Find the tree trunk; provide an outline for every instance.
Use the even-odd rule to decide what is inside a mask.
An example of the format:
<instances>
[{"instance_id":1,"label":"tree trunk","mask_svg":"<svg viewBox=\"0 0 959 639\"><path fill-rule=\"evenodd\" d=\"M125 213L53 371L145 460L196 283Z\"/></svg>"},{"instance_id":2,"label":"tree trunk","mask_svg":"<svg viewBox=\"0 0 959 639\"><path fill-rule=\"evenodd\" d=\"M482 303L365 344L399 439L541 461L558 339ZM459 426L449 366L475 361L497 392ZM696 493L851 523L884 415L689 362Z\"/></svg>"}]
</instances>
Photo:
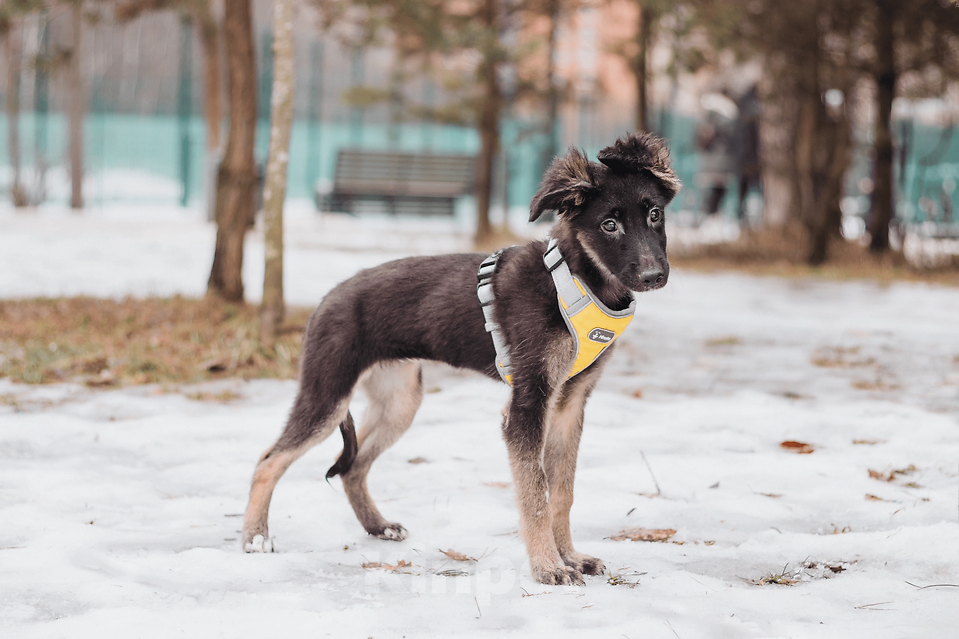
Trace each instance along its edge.
<instances>
[{"instance_id":1,"label":"tree trunk","mask_svg":"<svg viewBox=\"0 0 959 639\"><path fill-rule=\"evenodd\" d=\"M21 154L19 130L21 72L22 54L21 45L18 30L12 26L5 35L6 56L8 67L6 104L8 131L8 154L13 176L11 188L12 204L18 208L26 206L28 202L26 190L22 184L21 165Z\"/></svg>"},{"instance_id":2,"label":"tree trunk","mask_svg":"<svg viewBox=\"0 0 959 639\"><path fill-rule=\"evenodd\" d=\"M242 269L244 236L254 212L256 181L254 157L257 101L256 96L256 72L250 0L227 0L225 4L224 33L228 66L230 121L227 144L217 177L217 190L215 212L217 231L215 254L207 291L230 301L243 301Z\"/></svg>"},{"instance_id":3,"label":"tree trunk","mask_svg":"<svg viewBox=\"0 0 959 639\"><path fill-rule=\"evenodd\" d=\"M876 29L874 45L877 53L876 81L877 85L877 114L875 146L874 186L870 249L881 254L889 249L889 227L893 217L893 199L892 195L893 177L893 146L891 132L891 114L896 82L896 73L894 57L894 33L893 28L896 0L876 0Z\"/></svg>"},{"instance_id":4,"label":"tree trunk","mask_svg":"<svg viewBox=\"0 0 959 639\"><path fill-rule=\"evenodd\" d=\"M560 96L556 84L555 60L557 47L557 34L560 15L560 0L548 0L547 9L549 21L549 31L547 35L546 59L547 99L545 134L546 138L541 157L541 167L543 174L554 158L559 152L558 133L557 129L559 121L558 113Z\"/></svg>"},{"instance_id":5,"label":"tree trunk","mask_svg":"<svg viewBox=\"0 0 959 639\"><path fill-rule=\"evenodd\" d=\"M69 146L68 153L70 166L71 188L70 206L74 209L83 209L82 183L83 179L83 129L85 110L85 95L81 72L82 0L74 0L71 16L72 46L68 67L69 115Z\"/></svg>"},{"instance_id":6,"label":"tree trunk","mask_svg":"<svg viewBox=\"0 0 959 639\"><path fill-rule=\"evenodd\" d=\"M763 201L763 225L781 230L799 217L795 210L797 205L793 185L795 173L795 155L794 151L795 127L788 124L796 122L796 87L791 74L783 72L783 68L793 68L783 61L767 62L768 70L763 81L762 98L762 108L760 112L760 159Z\"/></svg>"},{"instance_id":7,"label":"tree trunk","mask_svg":"<svg viewBox=\"0 0 959 639\"><path fill-rule=\"evenodd\" d=\"M648 54L651 42L653 22L656 16L650 7L644 6L643 2L637 2L638 15L637 36L638 50L633 69L637 85L636 124L638 130L648 131L650 122L648 110Z\"/></svg>"},{"instance_id":8,"label":"tree trunk","mask_svg":"<svg viewBox=\"0 0 959 639\"><path fill-rule=\"evenodd\" d=\"M821 265L827 260L830 241L841 239L841 226L842 216L840 205L843 184L849 161L850 133L847 119L844 115L836 119L823 122L819 132L817 145L822 155L817 170L819 174L817 178L820 182L816 214L810 227L810 244L806 262L813 266Z\"/></svg>"},{"instance_id":9,"label":"tree trunk","mask_svg":"<svg viewBox=\"0 0 959 639\"><path fill-rule=\"evenodd\" d=\"M844 106L834 107L828 113L823 102L820 69L822 61L818 30L813 28L817 15L811 12L810 33L815 35L797 61L798 118L795 142L796 156L796 191L798 198L800 219L807 233L806 262L813 267L826 262L831 241L840 237L841 218L840 203L844 178L849 162L850 134ZM849 81L842 88L848 90Z\"/></svg>"},{"instance_id":10,"label":"tree trunk","mask_svg":"<svg viewBox=\"0 0 959 639\"><path fill-rule=\"evenodd\" d=\"M204 104L207 133L207 149L214 152L220 148L221 140L222 96L220 71L219 28L208 3L203 3L196 22L203 48L204 62L204 83L205 89Z\"/></svg>"},{"instance_id":11,"label":"tree trunk","mask_svg":"<svg viewBox=\"0 0 959 639\"><path fill-rule=\"evenodd\" d=\"M796 212L802 225L812 236L816 225L817 205L816 160L821 104L818 67L819 63L818 48L818 38L816 38L800 53L795 65L796 71L797 93L796 97L798 106L794 144L795 160L795 174L794 191L798 206ZM815 12L811 16L812 21L816 20Z\"/></svg>"},{"instance_id":12,"label":"tree trunk","mask_svg":"<svg viewBox=\"0 0 959 639\"><path fill-rule=\"evenodd\" d=\"M807 233L806 260L809 265L820 265L826 260L831 237L829 220L831 209L830 169L836 154L838 141L831 137L821 95L819 31L817 25L817 12L811 11L808 17L810 21L805 27L810 35L810 40L796 61L796 73L799 107L795 142L796 174L795 190L799 207L800 220Z\"/></svg>"},{"instance_id":13,"label":"tree trunk","mask_svg":"<svg viewBox=\"0 0 959 639\"><path fill-rule=\"evenodd\" d=\"M483 88L479 119L481 147L478 162L476 184L477 196L477 223L475 241L479 244L489 239L492 234L489 213L492 191L494 161L498 150L499 134L499 119L502 106L502 94L497 74L498 66L498 41L497 0L485 0L479 16L489 35L478 71L480 83Z\"/></svg>"},{"instance_id":14,"label":"tree trunk","mask_svg":"<svg viewBox=\"0 0 959 639\"><path fill-rule=\"evenodd\" d=\"M269 349L273 348L278 329L284 318L283 269L283 209L286 190L288 155L293 112L293 102L295 86L295 54L293 34L294 11L293 0L273 0L273 80L271 102L271 124L264 199L265 225L265 271L263 296L260 311L260 339L262 344Z\"/></svg>"}]
</instances>

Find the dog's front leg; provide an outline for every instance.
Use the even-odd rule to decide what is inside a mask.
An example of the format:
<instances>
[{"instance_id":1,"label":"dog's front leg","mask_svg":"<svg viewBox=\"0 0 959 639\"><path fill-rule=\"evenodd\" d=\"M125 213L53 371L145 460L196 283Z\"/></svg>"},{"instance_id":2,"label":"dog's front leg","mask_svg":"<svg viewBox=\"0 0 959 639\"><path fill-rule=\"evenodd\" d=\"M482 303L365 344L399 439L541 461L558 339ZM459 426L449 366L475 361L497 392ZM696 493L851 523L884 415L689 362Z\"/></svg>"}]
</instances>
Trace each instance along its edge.
<instances>
[{"instance_id":1,"label":"dog's front leg","mask_svg":"<svg viewBox=\"0 0 959 639\"><path fill-rule=\"evenodd\" d=\"M520 514L520 529L528 552L533 577L541 583L560 585L584 584L582 574L574 568L566 565L556 545L553 532L551 511L549 501L549 485L543 463L546 418L550 399L540 390L549 387L545 379L539 384L514 385L513 395L503 429L511 463Z\"/></svg>"},{"instance_id":2,"label":"dog's front leg","mask_svg":"<svg viewBox=\"0 0 959 639\"><path fill-rule=\"evenodd\" d=\"M574 549L571 536L569 515L573 500L573 491L578 449L582 432L585 403L599 375L597 368L584 372L564 384L551 411L544 454L544 462L549 484L553 534L558 551L566 564L585 574L596 575L605 573L604 563L600 559L578 552Z\"/></svg>"}]
</instances>

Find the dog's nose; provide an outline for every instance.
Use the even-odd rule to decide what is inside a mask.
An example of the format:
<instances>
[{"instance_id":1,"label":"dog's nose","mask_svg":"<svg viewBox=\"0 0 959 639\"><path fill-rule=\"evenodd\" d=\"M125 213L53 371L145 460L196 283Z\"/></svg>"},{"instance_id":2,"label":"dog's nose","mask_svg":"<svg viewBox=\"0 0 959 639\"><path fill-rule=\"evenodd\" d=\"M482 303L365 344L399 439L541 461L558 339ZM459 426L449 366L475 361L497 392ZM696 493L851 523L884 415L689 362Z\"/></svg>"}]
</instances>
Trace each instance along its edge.
<instances>
[{"instance_id":1,"label":"dog's nose","mask_svg":"<svg viewBox=\"0 0 959 639\"><path fill-rule=\"evenodd\" d=\"M649 286L653 286L662 282L664 278L664 272L660 269L654 269L645 271L640 274L640 277L644 285Z\"/></svg>"}]
</instances>

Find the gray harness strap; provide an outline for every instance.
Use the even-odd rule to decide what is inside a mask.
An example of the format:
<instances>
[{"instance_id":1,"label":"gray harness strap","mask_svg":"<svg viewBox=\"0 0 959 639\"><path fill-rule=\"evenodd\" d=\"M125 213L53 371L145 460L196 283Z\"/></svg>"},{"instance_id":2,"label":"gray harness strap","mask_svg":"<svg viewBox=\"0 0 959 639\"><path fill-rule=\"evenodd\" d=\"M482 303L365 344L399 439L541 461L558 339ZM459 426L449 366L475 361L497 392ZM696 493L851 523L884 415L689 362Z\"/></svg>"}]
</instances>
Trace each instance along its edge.
<instances>
[{"instance_id":1,"label":"gray harness strap","mask_svg":"<svg viewBox=\"0 0 959 639\"><path fill-rule=\"evenodd\" d=\"M502 249L495 252L482 262L478 271L477 295L485 317L485 329L491 336L496 354L496 369L503 381L511 385L511 371L510 350L504 339L501 329L494 319L493 314L493 305L494 297L492 285L492 278L499 258L502 253Z\"/></svg>"},{"instance_id":2,"label":"gray harness strap","mask_svg":"<svg viewBox=\"0 0 959 639\"><path fill-rule=\"evenodd\" d=\"M582 292L576 284L567 264L559 250L556 239L551 237L546 252L543 257L544 263L551 275L558 292L563 301L567 306L565 315L570 316L574 315L591 302L591 298Z\"/></svg>"}]
</instances>

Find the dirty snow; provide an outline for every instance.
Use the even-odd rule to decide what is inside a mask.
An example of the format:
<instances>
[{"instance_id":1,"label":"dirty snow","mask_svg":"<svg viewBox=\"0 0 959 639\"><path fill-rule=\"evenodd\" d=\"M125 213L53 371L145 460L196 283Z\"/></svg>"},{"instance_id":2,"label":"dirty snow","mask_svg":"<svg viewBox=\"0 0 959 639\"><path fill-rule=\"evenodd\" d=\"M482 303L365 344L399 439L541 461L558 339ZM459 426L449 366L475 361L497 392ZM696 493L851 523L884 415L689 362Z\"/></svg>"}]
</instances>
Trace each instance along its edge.
<instances>
[{"instance_id":1,"label":"dirty snow","mask_svg":"<svg viewBox=\"0 0 959 639\"><path fill-rule=\"evenodd\" d=\"M27 388L0 379L0 632L5 637L239 637L243 636L426 637L507 635L521 637L890 637L953 636L959 623L959 324L959 290L934 286L764 278L674 270L665 290L641 296L638 313L587 409L571 525L578 550L603 558L612 575L588 578L586 587L547 587L532 581L517 526L508 462L498 429L507 387L438 365L427 368L427 396L411 431L381 458L370 477L371 491L386 516L405 525L411 535L400 544L369 538L355 521L337 478L328 486L322 476L340 447L333 437L293 465L276 490L271 510L271 532L277 554L246 555L239 549L239 529L253 464L278 433L296 390L295 382L229 380L201 385L209 397L229 389L240 396L227 404L191 400L198 387L142 387L100 392L69 384ZM212 257L214 230L197 211L119 207L76 215L54 209L25 215L0 209L0 298L48 295L201 295ZM294 304L314 305L333 285L357 270L403 255L464 250L469 231L450 221L316 217L301 206L287 222L287 297ZM247 298L256 300L262 280L263 238L254 231L247 241ZM614 541L609 537L633 527L677 530L666 543ZM779 446L787 439L810 444L812 454L797 454ZM457 562L440 551L455 551L478 561ZM892 482L870 478L869 470L894 477Z\"/></svg>"}]
</instances>

